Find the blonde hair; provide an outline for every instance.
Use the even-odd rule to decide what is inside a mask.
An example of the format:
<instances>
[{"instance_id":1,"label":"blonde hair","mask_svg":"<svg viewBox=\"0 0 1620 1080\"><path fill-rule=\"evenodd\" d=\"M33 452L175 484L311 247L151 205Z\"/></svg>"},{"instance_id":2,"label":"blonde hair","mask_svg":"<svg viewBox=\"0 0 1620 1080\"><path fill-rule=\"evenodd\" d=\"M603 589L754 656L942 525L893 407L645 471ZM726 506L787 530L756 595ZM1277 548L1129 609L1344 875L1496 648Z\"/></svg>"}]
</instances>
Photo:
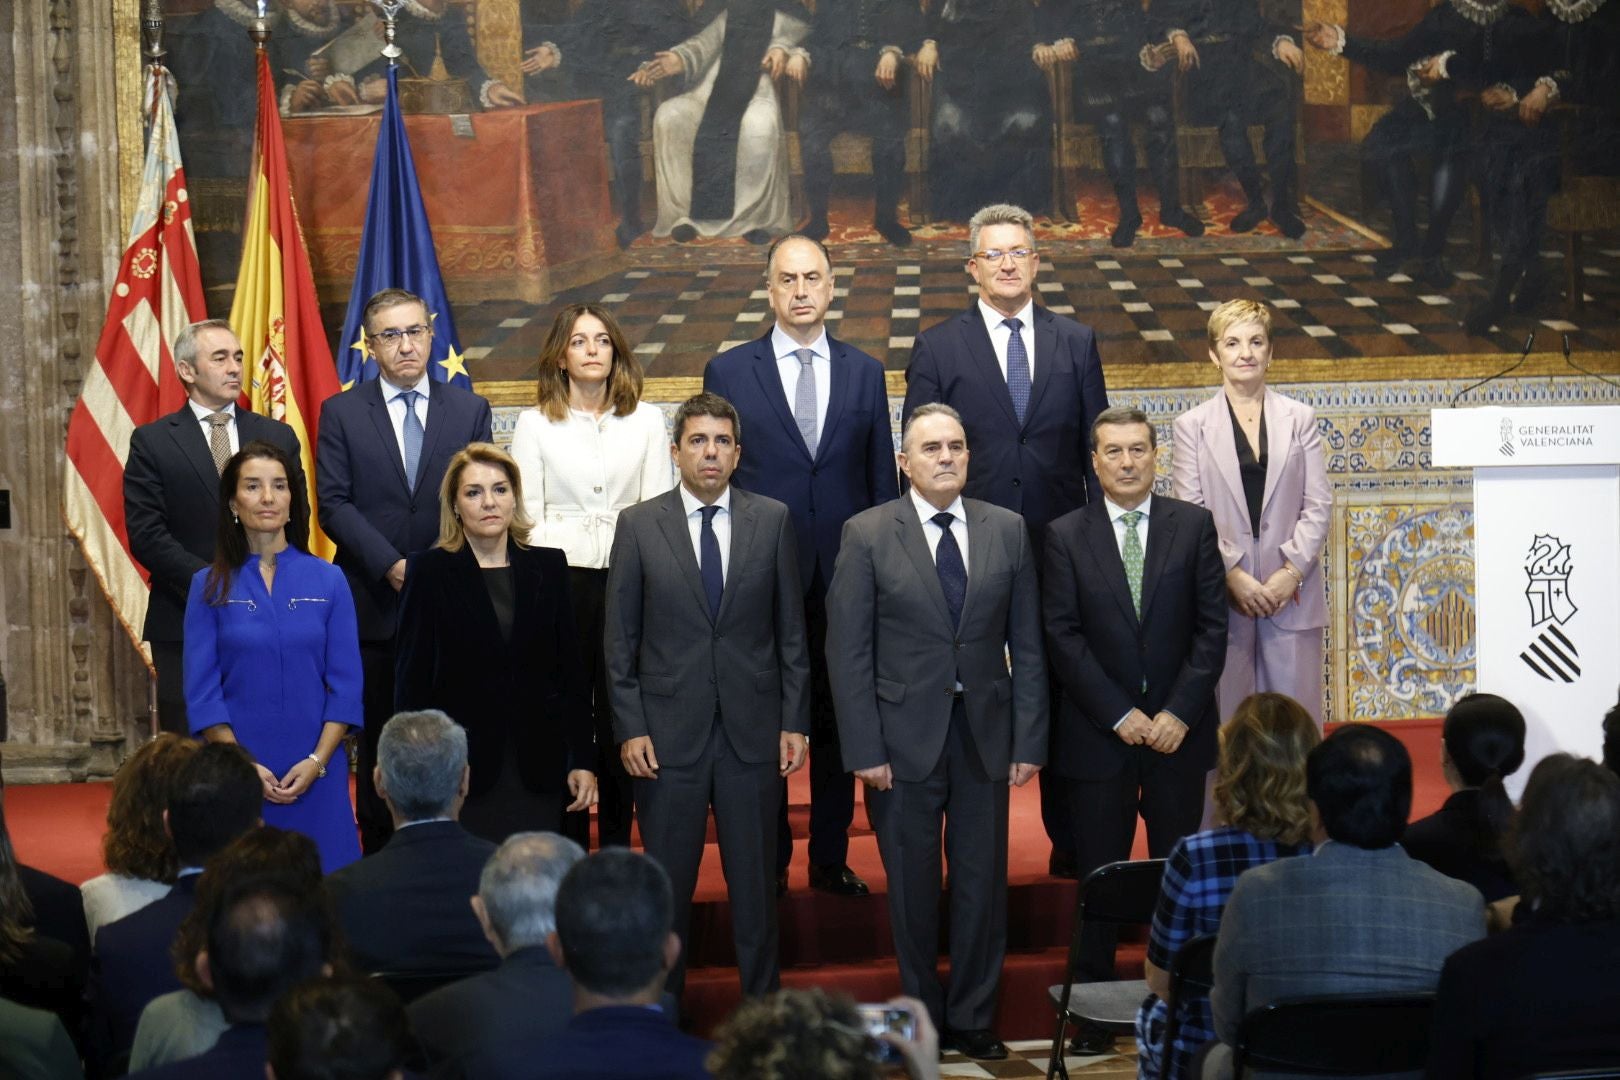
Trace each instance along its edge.
<instances>
[{"instance_id":1,"label":"blonde hair","mask_svg":"<svg viewBox=\"0 0 1620 1080\"><path fill-rule=\"evenodd\" d=\"M453 552L461 550L465 543L465 532L455 509L456 494L464 469L473 464L482 464L498 468L505 473L511 486L514 500L514 510L507 534L520 547L526 547L534 526L525 509L520 468L512 457L493 443L475 442L467 445L451 458L440 486L440 529L436 547Z\"/></svg>"},{"instance_id":2,"label":"blonde hair","mask_svg":"<svg viewBox=\"0 0 1620 1080\"><path fill-rule=\"evenodd\" d=\"M1210 348L1214 349L1220 339L1232 326L1247 322L1257 322L1262 326L1269 342L1272 326L1272 313L1270 307L1261 301L1242 299L1233 299L1223 303L1212 311L1207 324L1208 342Z\"/></svg>"},{"instance_id":3,"label":"blonde hair","mask_svg":"<svg viewBox=\"0 0 1620 1080\"><path fill-rule=\"evenodd\" d=\"M1309 838L1311 830L1306 784L1306 758L1322 739L1314 720L1299 702L1283 694L1264 692L1245 697L1220 733L1220 749L1213 798L1218 819L1228 825L1245 830L1260 839L1295 845Z\"/></svg>"},{"instance_id":4,"label":"blonde hair","mask_svg":"<svg viewBox=\"0 0 1620 1080\"><path fill-rule=\"evenodd\" d=\"M570 383L564 366L569 343L579 318L587 314L597 319L604 325L614 352L608 378L608 396L615 416L627 416L634 412L639 402L644 384L644 371L632 352L620 327L605 307L594 303L580 303L566 306L556 314L539 355L537 378L537 406L550 421L557 422L567 418L570 397Z\"/></svg>"}]
</instances>

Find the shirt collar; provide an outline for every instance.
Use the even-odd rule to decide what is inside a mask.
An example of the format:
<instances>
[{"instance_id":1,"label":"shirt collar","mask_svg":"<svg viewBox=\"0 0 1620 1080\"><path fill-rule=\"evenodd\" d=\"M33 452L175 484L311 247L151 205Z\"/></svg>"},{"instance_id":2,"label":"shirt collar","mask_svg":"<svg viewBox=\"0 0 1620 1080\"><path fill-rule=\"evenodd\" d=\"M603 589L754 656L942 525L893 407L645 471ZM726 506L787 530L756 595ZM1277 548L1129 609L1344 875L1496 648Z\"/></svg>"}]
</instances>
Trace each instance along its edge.
<instances>
[{"instance_id":1,"label":"shirt collar","mask_svg":"<svg viewBox=\"0 0 1620 1080\"><path fill-rule=\"evenodd\" d=\"M987 327L999 327L1008 317L1020 319L1024 328L1031 328L1033 320L1033 296L1014 316L1006 316L986 302L981 298L977 301L981 315L985 322Z\"/></svg>"},{"instance_id":2,"label":"shirt collar","mask_svg":"<svg viewBox=\"0 0 1620 1080\"><path fill-rule=\"evenodd\" d=\"M384 377L379 376L379 380L385 389L384 391L385 401L390 404L402 394L408 391L418 391L425 399L428 395L427 383L429 378L425 372L414 384L407 386L397 386Z\"/></svg>"},{"instance_id":3,"label":"shirt collar","mask_svg":"<svg viewBox=\"0 0 1620 1080\"><path fill-rule=\"evenodd\" d=\"M1111 500L1105 497L1104 501L1109 517L1110 523L1116 523L1128 511ZM1151 491L1148 496L1135 509L1141 512L1145 518L1150 517L1152 497Z\"/></svg>"},{"instance_id":4,"label":"shirt collar","mask_svg":"<svg viewBox=\"0 0 1620 1080\"><path fill-rule=\"evenodd\" d=\"M799 348L809 348L817 359L830 359L830 351L827 334L824 327L816 340L806 346L802 346L783 331L779 325L774 325L770 337L774 357L779 361L791 356L797 363L797 357L793 355Z\"/></svg>"},{"instance_id":5,"label":"shirt collar","mask_svg":"<svg viewBox=\"0 0 1620 1080\"><path fill-rule=\"evenodd\" d=\"M439 817L428 817L404 822L395 827L394 831L398 833L409 827L432 823L447 822L451 822L455 820L454 818L445 816Z\"/></svg>"},{"instance_id":6,"label":"shirt collar","mask_svg":"<svg viewBox=\"0 0 1620 1080\"><path fill-rule=\"evenodd\" d=\"M931 521L933 517L941 511L922 497L914 486L909 489L909 495L920 520L925 523ZM959 494L945 511L951 514L955 518L965 522L965 508L962 498Z\"/></svg>"},{"instance_id":7,"label":"shirt collar","mask_svg":"<svg viewBox=\"0 0 1620 1080\"><path fill-rule=\"evenodd\" d=\"M204 422L214 411L192 399L188 398L188 404L199 422ZM225 412L234 422L236 405L234 401L226 404L220 411Z\"/></svg>"},{"instance_id":8,"label":"shirt collar","mask_svg":"<svg viewBox=\"0 0 1620 1080\"><path fill-rule=\"evenodd\" d=\"M685 488L684 484L677 481L677 488L680 494L685 514L689 517L697 513L705 505ZM713 505L720 507L727 514L731 514L730 503L731 488L729 484L715 501Z\"/></svg>"}]
</instances>

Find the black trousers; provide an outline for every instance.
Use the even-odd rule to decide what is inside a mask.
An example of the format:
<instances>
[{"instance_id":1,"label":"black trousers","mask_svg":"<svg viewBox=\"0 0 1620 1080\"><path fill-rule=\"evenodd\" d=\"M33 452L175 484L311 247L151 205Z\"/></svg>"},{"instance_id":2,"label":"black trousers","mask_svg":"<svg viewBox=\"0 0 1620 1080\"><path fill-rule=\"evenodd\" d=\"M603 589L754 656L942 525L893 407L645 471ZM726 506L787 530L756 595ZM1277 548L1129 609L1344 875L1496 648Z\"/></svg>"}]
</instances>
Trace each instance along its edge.
<instances>
[{"instance_id":1,"label":"black trousers","mask_svg":"<svg viewBox=\"0 0 1620 1080\"><path fill-rule=\"evenodd\" d=\"M183 669L183 642L148 642L151 650L156 677L158 716L161 730L181 735L189 735L189 721L184 692Z\"/></svg>"},{"instance_id":2,"label":"black trousers","mask_svg":"<svg viewBox=\"0 0 1620 1080\"><path fill-rule=\"evenodd\" d=\"M1361 146L1363 159L1375 178L1394 218L1393 248L1411 252L1420 250L1416 213L1418 185L1416 158L1425 156L1431 163L1428 234L1420 246L1425 258L1442 254L1450 225L1462 203L1468 178L1469 132L1466 115L1452 108L1432 119L1409 97L1376 122Z\"/></svg>"},{"instance_id":3,"label":"black trousers","mask_svg":"<svg viewBox=\"0 0 1620 1080\"><path fill-rule=\"evenodd\" d=\"M614 736L604 648L605 591L607 571L589 568L570 568L570 589L575 622L581 641L581 660L590 697L596 752L594 761L585 764L597 774L599 798L597 813L599 846L629 846L634 802L632 780L624 768ZM589 849L589 812L566 813L563 833ZM572 795L564 795L564 805L572 801Z\"/></svg>"},{"instance_id":4,"label":"black trousers","mask_svg":"<svg viewBox=\"0 0 1620 1080\"><path fill-rule=\"evenodd\" d=\"M811 866L841 866L847 862L849 829L854 817L855 785L853 774L845 771L826 663L825 646L827 623L823 575L818 567L804 600L810 667L811 734L808 766L811 794L808 852ZM779 874L791 864L793 839L788 817L786 783L784 779L782 807L779 817L776 868Z\"/></svg>"},{"instance_id":5,"label":"black trousers","mask_svg":"<svg viewBox=\"0 0 1620 1080\"><path fill-rule=\"evenodd\" d=\"M386 803L376 791L372 775L377 762L377 747L382 728L394 713L396 643L393 638L379 641L361 641L360 646L364 684L362 698L364 723L357 739L356 769L356 818L359 825L363 854L372 854L385 845L393 832L392 816Z\"/></svg>"},{"instance_id":6,"label":"black trousers","mask_svg":"<svg viewBox=\"0 0 1620 1080\"><path fill-rule=\"evenodd\" d=\"M831 141L839 132L850 131L871 135L876 220L895 220L905 167L905 139L908 123L904 70L897 73L895 88L885 91L874 78L880 55L877 46L850 47L816 56L815 76L800 117L806 196L812 217L826 217L833 172Z\"/></svg>"}]
</instances>

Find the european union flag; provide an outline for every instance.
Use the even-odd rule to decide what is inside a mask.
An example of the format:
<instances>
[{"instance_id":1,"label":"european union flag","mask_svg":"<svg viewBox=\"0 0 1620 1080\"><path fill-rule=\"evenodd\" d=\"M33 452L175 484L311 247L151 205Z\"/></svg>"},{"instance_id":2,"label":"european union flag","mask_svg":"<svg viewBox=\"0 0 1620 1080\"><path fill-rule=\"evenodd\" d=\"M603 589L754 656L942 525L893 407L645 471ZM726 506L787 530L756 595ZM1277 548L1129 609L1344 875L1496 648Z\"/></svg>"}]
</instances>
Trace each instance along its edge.
<instances>
[{"instance_id":1,"label":"european union flag","mask_svg":"<svg viewBox=\"0 0 1620 1080\"><path fill-rule=\"evenodd\" d=\"M339 375L344 387L379 376L379 370L363 331L361 318L367 299L384 288L403 288L423 298L434 330L428 368L430 378L472 388L441 276L435 249L398 100L397 69L390 67L387 73L387 95L375 153L363 234L338 357Z\"/></svg>"}]
</instances>

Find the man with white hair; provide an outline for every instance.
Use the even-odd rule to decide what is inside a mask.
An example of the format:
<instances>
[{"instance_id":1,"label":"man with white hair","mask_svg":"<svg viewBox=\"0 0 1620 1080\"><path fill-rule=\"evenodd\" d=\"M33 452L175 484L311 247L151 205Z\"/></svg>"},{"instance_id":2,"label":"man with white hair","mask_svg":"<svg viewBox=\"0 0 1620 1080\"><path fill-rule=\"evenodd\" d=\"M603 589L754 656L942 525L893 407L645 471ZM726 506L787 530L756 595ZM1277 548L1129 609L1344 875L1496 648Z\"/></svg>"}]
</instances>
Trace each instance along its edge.
<instances>
[{"instance_id":1,"label":"man with white hair","mask_svg":"<svg viewBox=\"0 0 1620 1080\"><path fill-rule=\"evenodd\" d=\"M485 865L471 907L487 939L502 959L499 968L444 987L410 1004L410 1023L429 1058L448 1074L487 1077L520 1073L531 1062L535 1042L563 1028L573 1014L573 993L569 976L554 963L545 942L554 929L557 891L568 870L586 855L574 841L552 833L517 833L505 841Z\"/></svg>"}]
</instances>

